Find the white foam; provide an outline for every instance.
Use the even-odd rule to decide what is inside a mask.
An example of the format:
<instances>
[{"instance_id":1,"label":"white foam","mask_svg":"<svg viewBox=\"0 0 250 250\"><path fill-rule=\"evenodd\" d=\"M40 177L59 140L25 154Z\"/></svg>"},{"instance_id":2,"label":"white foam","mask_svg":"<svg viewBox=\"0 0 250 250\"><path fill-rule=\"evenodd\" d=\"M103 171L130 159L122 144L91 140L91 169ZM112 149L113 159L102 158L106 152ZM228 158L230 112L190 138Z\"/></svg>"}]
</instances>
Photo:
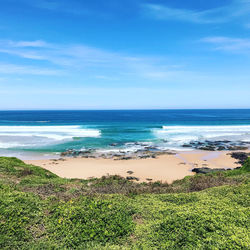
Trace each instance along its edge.
<instances>
[{"instance_id":1,"label":"white foam","mask_svg":"<svg viewBox=\"0 0 250 250\"><path fill-rule=\"evenodd\" d=\"M232 125L224 126L216 125L214 126L163 126L162 129L164 130L169 132L167 133L171 133L190 132L199 132L197 131L204 132L244 132L249 133L250 131L250 125L238 125L230 126Z\"/></svg>"},{"instance_id":2,"label":"white foam","mask_svg":"<svg viewBox=\"0 0 250 250\"><path fill-rule=\"evenodd\" d=\"M143 148L144 147L139 147L133 146L135 147L125 147L114 149L100 149L96 150L96 152L101 153L119 153L123 152L130 153L130 152L132 153L137 151Z\"/></svg>"},{"instance_id":3,"label":"white foam","mask_svg":"<svg viewBox=\"0 0 250 250\"><path fill-rule=\"evenodd\" d=\"M215 126L163 126L162 129L154 129L153 131L154 135L158 138L167 140L168 141L164 144L168 146L180 146L191 141L202 140L222 139L235 140L242 140L248 138L250 134L250 125L235 125L221 126L217 125Z\"/></svg>"},{"instance_id":4,"label":"white foam","mask_svg":"<svg viewBox=\"0 0 250 250\"><path fill-rule=\"evenodd\" d=\"M11 136L39 136L51 138L57 140L61 140L65 138L80 137L98 137L102 134L99 130L95 129L87 129L83 128L80 126L0 126L0 136L6 135Z\"/></svg>"},{"instance_id":5,"label":"white foam","mask_svg":"<svg viewBox=\"0 0 250 250\"><path fill-rule=\"evenodd\" d=\"M27 146L27 145L20 142L21 143L16 142L6 143L8 142L4 143L6 142L0 142L0 148L4 149L11 148L19 147L23 147Z\"/></svg>"},{"instance_id":6,"label":"white foam","mask_svg":"<svg viewBox=\"0 0 250 250\"><path fill-rule=\"evenodd\" d=\"M96 129L87 129L80 126L0 126L0 148L7 148L28 146L43 145L43 144L57 142L65 140L71 140L75 137L99 137L101 134L100 130Z\"/></svg>"},{"instance_id":7,"label":"white foam","mask_svg":"<svg viewBox=\"0 0 250 250\"><path fill-rule=\"evenodd\" d=\"M178 147L178 144L176 147L172 146L158 147L158 149L164 151L168 150L173 151L183 151L184 150L183 147ZM192 151L195 149L191 148L185 148L185 151Z\"/></svg>"}]
</instances>

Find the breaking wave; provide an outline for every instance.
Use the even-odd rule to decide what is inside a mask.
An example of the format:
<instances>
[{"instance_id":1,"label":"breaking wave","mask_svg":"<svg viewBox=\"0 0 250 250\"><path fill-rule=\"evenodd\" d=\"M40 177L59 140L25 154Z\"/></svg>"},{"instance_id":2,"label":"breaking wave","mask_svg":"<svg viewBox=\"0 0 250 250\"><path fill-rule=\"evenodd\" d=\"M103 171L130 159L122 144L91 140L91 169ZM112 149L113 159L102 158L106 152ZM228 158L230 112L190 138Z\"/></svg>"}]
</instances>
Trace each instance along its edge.
<instances>
[{"instance_id":1,"label":"breaking wave","mask_svg":"<svg viewBox=\"0 0 250 250\"><path fill-rule=\"evenodd\" d=\"M55 143L66 140L73 140L76 136L77 138L88 137L101 137L101 131L97 129L87 129L80 126L0 126L0 148L6 148L31 146L42 145L51 143Z\"/></svg>"},{"instance_id":2,"label":"breaking wave","mask_svg":"<svg viewBox=\"0 0 250 250\"><path fill-rule=\"evenodd\" d=\"M238 141L244 141L242 140L249 141L250 139L250 125L219 126L218 125L214 126L164 126L160 129L154 129L153 132L156 137L160 139L166 140L167 144L172 145L179 146L192 141L207 140L216 140L218 139Z\"/></svg>"}]
</instances>

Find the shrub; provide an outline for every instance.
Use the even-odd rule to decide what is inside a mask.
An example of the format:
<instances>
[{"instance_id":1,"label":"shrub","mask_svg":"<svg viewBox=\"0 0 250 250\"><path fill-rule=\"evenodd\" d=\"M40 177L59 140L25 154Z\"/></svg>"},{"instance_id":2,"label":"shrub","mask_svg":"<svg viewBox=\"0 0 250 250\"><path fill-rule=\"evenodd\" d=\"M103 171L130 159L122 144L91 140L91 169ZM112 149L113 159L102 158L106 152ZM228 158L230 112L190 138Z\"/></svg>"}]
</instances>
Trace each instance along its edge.
<instances>
[{"instance_id":1,"label":"shrub","mask_svg":"<svg viewBox=\"0 0 250 250\"><path fill-rule=\"evenodd\" d=\"M181 205L189 203L194 203L198 201L200 201L199 200L198 196L194 193L188 195L186 194L174 194L166 196L161 196L159 197L161 201L170 203L178 205Z\"/></svg>"},{"instance_id":2,"label":"shrub","mask_svg":"<svg viewBox=\"0 0 250 250\"><path fill-rule=\"evenodd\" d=\"M201 175L197 175L189 179L190 182L189 187L189 191L193 192L196 191L200 191L208 188L220 186L227 184L237 184L235 183L237 182L232 179L226 178L223 173L215 173L213 174Z\"/></svg>"},{"instance_id":3,"label":"shrub","mask_svg":"<svg viewBox=\"0 0 250 250\"><path fill-rule=\"evenodd\" d=\"M188 194L174 194L159 196L160 200L166 202L165 210L162 210L163 218L158 223L154 223L153 229L147 240L157 249L247 249L249 246L249 232L250 222L249 218L250 214L248 207L249 191L247 184L236 188L232 187L226 187L214 188L208 191ZM245 200L242 199L244 196Z\"/></svg>"},{"instance_id":4,"label":"shrub","mask_svg":"<svg viewBox=\"0 0 250 250\"><path fill-rule=\"evenodd\" d=\"M245 162L241 169L243 172L250 172L250 158L248 158Z\"/></svg>"},{"instance_id":5,"label":"shrub","mask_svg":"<svg viewBox=\"0 0 250 250\"><path fill-rule=\"evenodd\" d=\"M205 209L198 206L198 207L191 209L190 208L168 216L155 230L155 236L161 247L175 249L207 249L211 248L216 249L234 249L247 247L247 242L245 241L247 234L247 230L243 228L243 224L247 222L247 216L234 210L233 221L231 215L232 211L225 207L223 207L223 213L212 209Z\"/></svg>"},{"instance_id":6,"label":"shrub","mask_svg":"<svg viewBox=\"0 0 250 250\"><path fill-rule=\"evenodd\" d=\"M9 248L16 248L21 246L30 241L33 241L36 236L41 233L38 231L39 226L39 222L42 215L41 204L38 198L31 194L24 193L13 190L2 186L0 193L0 248L8 247ZM31 233L33 229L35 232Z\"/></svg>"},{"instance_id":7,"label":"shrub","mask_svg":"<svg viewBox=\"0 0 250 250\"><path fill-rule=\"evenodd\" d=\"M249 208L250 204L249 179L250 175L249 170L250 162L249 158L242 168L211 174L190 176L170 184L158 182L152 183L140 183L132 182L118 176L107 176L99 179L83 180L74 179L70 180L60 178L44 169L26 164L15 158L0 157L0 248L13 249L166 249L248 249L250 244L249 235Z\"/></svg>"},{"instance_id":8,"label":"shrub","mask_svg":"<svg viewBox=\"0 0 250 250\"><path fill-rule=\"evenodd\" d=\"M26 164L22 161L14 157L0 157L0 172L5 173L11 175L15 175L21 177L27 175L32 175L41 177L46 178L58 178L57 176L49 171L37 166L29 165Z\"/></svg>"},{"instance_id":9,"label":"shrub","mask_svg":"<svg viewBox=\"0 0 250 250\"><path fill-rule=\"evenodd\" d=\"M50 239L63 241L63 245L67 247L74 248L82 245L87 242L100 242L104 244L107 242L114 242L132 233L134 228L134 224L132 218L134 211L129 208L126 204L116 203L105 200L99 200L96 198L82 198L77 201L61 202L52 209L51 215L48 219Z\"/></svg>"}]
</instances>

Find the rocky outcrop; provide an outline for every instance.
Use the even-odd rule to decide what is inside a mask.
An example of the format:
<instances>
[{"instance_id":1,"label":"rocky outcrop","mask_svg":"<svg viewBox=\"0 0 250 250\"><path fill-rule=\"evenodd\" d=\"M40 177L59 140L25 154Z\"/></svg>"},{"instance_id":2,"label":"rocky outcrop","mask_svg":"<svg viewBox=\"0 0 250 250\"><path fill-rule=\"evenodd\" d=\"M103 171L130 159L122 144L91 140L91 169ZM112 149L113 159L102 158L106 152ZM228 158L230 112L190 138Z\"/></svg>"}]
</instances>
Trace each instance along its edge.
<instances>
[{"instance_id":1,"label":"rocky outcrop","mask_svg":"<svg viewBox=\"0 0 250 250\"><path fill-rule=\"evenodd\" d=\"M194 172L198 174L206 174L216 172L230 170L230 169L219 168L213 169L207 167L203 167L201 168L196 168L192 169L192 172Z\"/></svg>"},{"instance_id":2,"label":"rocky outcrop","mask_svg":"<svg viewBox=\"0 0 250 250\"><path fill-rule=\"evenodd\" d=\"M234 142L227 140L222 140L212 141L207 140L203 141L192 141L189 143L183 144L182 147L188 147L200 150L213 151L221 151L225 150L232 151L243 150L247 150L250 144L250 142L244 142L240 141L238 142Z\"/></svg>"},{"instance_id":3,"label":"rocky outcrop","mask_svg":"<svg viewBox=\"0 0 250 250\"><path fill-rule=\"evenodd\" d=\"M82 150L78 150L70 149L66 151L61 153L62 158L63 157L71 157L92 158L102 158L106 159L123 160L139 159L156 158L161 155L166 154L175 154L175 153L171 151L165 150L160 151L155 147L149 147L147 146L142 149L136 150L132 152L129 152L125 150L120 149L117 153L117 151L113 151L103 152L92 149Z\"/></svg>"},{"instance_id":4,"label":"rocky outcrop","mask_svg":"<svg viewBox=\"0 0 250 250\"><path fill-rule=\"evenodd\" d=\"M236 163L240 163L238 164L243 165L248 158L249 156L250 158L250 153L242 152L234 152L230 154L232 158L236 159L239 161Z\"/></svg>"}]
</instances>

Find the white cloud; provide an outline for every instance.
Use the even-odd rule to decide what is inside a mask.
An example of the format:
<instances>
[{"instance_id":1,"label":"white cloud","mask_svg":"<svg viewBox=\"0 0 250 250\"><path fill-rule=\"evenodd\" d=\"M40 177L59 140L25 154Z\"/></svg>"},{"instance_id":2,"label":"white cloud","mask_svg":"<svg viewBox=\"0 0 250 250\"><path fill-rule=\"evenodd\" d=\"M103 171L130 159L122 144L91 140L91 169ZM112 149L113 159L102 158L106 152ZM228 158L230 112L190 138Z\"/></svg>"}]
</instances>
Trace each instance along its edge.
<instances>
[{"instance_id":1,"label":"white cloud","mask_svg":"<svg viewBox=\"0 0 250 250\"><path fill-rule=\"evenodd\" d=\"M18 56L24 58L38 60L44 60L47 59L43 56L35 53L36 52L30 51L22 51L7 49L0 49L0 53L6 53L6 54Z\"/></svg>"},{"instance_id":2,"label":"white cloud","mask_svg":"<svg viewBox=\"0 0 250 250\"><path fill-rule=\"evenodd\" d=\"M76 81L91 83L91 81L97 81L100 83L112 82L112 84L122 84L126 85L135 82L138 84L150 84L158 82L165 84L169 83L174 84L192 82L201 82L209 76L204 72L196 72L185 69L185 66L179 65L175 62L170 65L168 57L150 57L130 55L121 53L116 53L80 44L59 44L49 43L45 41L37 43L36 41L3 41L2 39L0 53L6 53L12 56L16 56L19 62L23 60L23 65L8 64L0 63L0 73L13 74L50 75L60 76L65 74L70 80L79 79ZM204 42L212 44L217 48L226 50L230 46L236 50L236 45L246 48L249 41L237 39L231 39L224 37L208 37L201 40ZM32 47L25 45L34 45Z\"/></svg>"},{"instance_id":3,"label":"white cloud","mask_svg":"<svg viewBox=\"0 0 250 250\"><path fill-rule=\"evenodd\" d=\"M91 11L85 7L85 6L81 1L73 0L11 0L14 1L23 2L23 3L33 7L49 11L59 12L71 14L80 15L87 15L91 13Z\"/></svg>"},{"instance_id":4,"label":"white cloud","mask_svg":"<svg viewBox=\"0 0 250 250\"><path fill-rule=\"evenodd\" d=\"M8 41L10 46L13 47L47 47L50 45L44 41L40 40L36 40L34 41L20 41L16 42L12 41Z\"/></svg>"},{"instance_id":5,"label":"white cloud","mask_svg":"<svg viewBox=\"0 0 250 250\"><path fill-rule=\"evenodd\" d=\"M217 23L226 22L234 18L242 16L246 16L250 14L250 0L234 0L231 4L224 6L201 11L197 10L189 9L171 8L165 5L153 4L143 4L143 10L147 15L157 19L168 20L175 20L191 22L196 23Z\"/></svg>"},{"instance_id":6,"label":"white cloud","mask_svg":"<svg viewBox=\"0 0 250 250\"><path fill-rule=\"evenodd\" d=\"M56 75L62 75L63 73L62 71L50 69L45 68L41 68L29 66L18 65L14 64L10 64L0 63L0 73L3 74L18 74L37 75L51 76Z\"/></svg>"},{"instance_id":7,"label":"white cloud","mask_svg":"<svg viewBox=\"0 0 250 250\"><path fill-rule=\"evenodd\" d=\"M208 43L214 45L214 49L219 50L226 51L243 53L250 52L250 39L235 38L225 37L207 37L200 40L203 42Z\"/></svg>"},{"instance_id":8,"label":"white cloud","mask_svg":"<svg viewBox=\"0 0 250 250\"><path fill-rule=\"evenodd\" d=\"M44 63L57 68L61 70L65 69L73 71L79 74L91 74L95 76L101 76L105 75L105 79L117 79L123 75L159 80L168 78L171 75L176 74L177 68L176 63L172 66L166 63L166 58L156 58L140 56L133 56L121 53L116 53L100 49L87 46L81 44L75 45L70 44L66 45L49 43L45 41L6 41L2 40L0 43L0 53L3 53L21 58L32 64L35 62L37 64Z\"/></svg>"},{"instance_id":9,"label":"white cloud","mask_svg":"<svg viewBox=\"0 0 250 250\"><path fill-rule=\"evenodd\" d=\"M47 61L54 64L58 65L73 66L75 67L93 65L97 66L101 64L106 65L120 59L121 56L113 53L83 45L68 45L56 44L48 43L44 41L13 41L9 40L7 41L1 40L0 45L1 45L0 52L28 59L43 61Z\"/></svg>"}]
</instances>

